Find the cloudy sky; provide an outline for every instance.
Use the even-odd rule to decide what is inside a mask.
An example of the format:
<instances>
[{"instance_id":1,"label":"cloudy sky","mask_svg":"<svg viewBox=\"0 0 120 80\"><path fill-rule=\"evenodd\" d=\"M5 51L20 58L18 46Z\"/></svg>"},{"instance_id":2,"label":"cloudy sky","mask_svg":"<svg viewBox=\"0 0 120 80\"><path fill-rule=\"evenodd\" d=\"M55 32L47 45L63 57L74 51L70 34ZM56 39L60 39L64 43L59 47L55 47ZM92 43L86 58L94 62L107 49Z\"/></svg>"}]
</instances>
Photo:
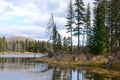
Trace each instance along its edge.
<instances>
[{"instance_id":1,"label":"cloudy sky","mask_svg":"<svg viewBox=\"0 0 120 80\"><path fill-rule=\"evenodd\" d=\"M66 36L68 35L65 30L66 18L65 18L67 14L66 11L69 0L0 0L0 36L22 36L20 35L24 36L31 37L38 40L48 40L48 39L45 34L45 30L47 26L48 20L50 17L50 13L52 13L54 14L54 18L57 25L58 30L61 35ZM92 0L84 0L85 4L89 3L88 2L92 3ZM74 39L75 40L76 40L75 36Z\"/></svg>"}]
</instances>

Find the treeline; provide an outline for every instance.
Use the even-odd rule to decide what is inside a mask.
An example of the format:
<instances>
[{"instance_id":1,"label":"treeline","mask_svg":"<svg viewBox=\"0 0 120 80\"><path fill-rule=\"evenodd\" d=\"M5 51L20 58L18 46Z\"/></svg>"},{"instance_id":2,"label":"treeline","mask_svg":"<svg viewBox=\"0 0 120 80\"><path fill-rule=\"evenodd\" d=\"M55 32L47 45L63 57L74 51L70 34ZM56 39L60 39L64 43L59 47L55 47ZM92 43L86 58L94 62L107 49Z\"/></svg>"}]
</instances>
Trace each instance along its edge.
<instances>
[{"instance_id":1,"label":"treeline","mask_svg":"<svg viewBox=\"0 0 120 80\"><path fill-rule=\"evenodd\" d=\"M32 41L27 39L24 41L7 41L5 37L1 37L3 38L0 38L0 51L1 53L8 52L8 53L11 52L24 52L22 53L27 52L42 53L46 53L52 51L53 51L52 45L54 45L50 42L42 41L37 40L39 41ZM62 43L57 44L56 47L56 52L59 53L69 53L69 42L67 41L69 41L66 37L62 40L64 41L59 41ZM74 49L76 49L76 46L74 46Z\"/></svg>"},{"instance_id":2,"label":"treeline","mask_svg":"<svg viewBox=\"0 0 120 80\"><path fill-rule=\"evenodd\" d=\"M4 37L2 38L0 38L0 52L33 52L40 53L44 53L50 50L51 48L51 44L44 41L31 41L27 39L24 41L11 41L13 42L9 41L11 42L6 41L6 38Z\"/></svg>"}]
</instances>

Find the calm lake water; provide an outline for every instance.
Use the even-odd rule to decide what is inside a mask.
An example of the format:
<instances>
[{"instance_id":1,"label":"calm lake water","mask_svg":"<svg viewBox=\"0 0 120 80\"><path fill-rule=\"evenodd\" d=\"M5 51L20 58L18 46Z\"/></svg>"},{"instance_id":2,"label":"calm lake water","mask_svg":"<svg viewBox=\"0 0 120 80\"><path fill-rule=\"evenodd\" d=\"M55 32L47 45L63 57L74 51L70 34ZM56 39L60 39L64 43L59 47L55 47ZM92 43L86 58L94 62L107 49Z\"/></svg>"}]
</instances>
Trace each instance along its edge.
<instances>
[{"instance_id":1,"label":"calm lake water","mask_svg":"<svg viewBox=\"0 0 120 80\"><path fill-rule=\"evenodd\" d=\"M21 55L21 57L16 57L15 55L11 55L7 56L2 54L2 56L0 55L1 56L0 59L0 80L120 80L120 75L119 71L110 71L106 69L102 69L96 68L93 69L89 68L70 68L69 66L65 67L56 66L52 67L47 64L39 63L30 62L31 59L34 58L34 55L30 55L32 54L25 56L27 55ZM20 54L18 55L20 56ZM40 55L39 56L40 58Z\"/></svg>"}]
</instances>

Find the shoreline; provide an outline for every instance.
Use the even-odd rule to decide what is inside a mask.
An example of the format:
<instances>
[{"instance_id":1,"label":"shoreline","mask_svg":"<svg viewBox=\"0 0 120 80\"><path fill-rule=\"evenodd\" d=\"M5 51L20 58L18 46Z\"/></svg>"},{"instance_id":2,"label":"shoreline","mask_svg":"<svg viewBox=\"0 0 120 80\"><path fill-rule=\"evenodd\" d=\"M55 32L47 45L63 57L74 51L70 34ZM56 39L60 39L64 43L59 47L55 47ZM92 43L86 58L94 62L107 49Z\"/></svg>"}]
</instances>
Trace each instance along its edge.
<instances>
[{"instance_id":1,"label":"shoreline","mask_svg":"<svg viewBox=\"0 0 120 80\"><path fill-rule=\"evenodd\" d=\"M46 63L50 65L66 66L81 67L93 67L91 68L97 67L104 68L108 68L107 62L108 64L108 58L103 59L105 58L100 58L102 59L97 61L95 60L94 59L96 56L92 57L93 59L89 60L85 61L87 60L82 60L74 61L70 59L69 61L66 57L62 57L62 59L60 56L60 59L58 55L57 57L51 57L53 58L46 57L38 58L34 60L33 61L41 63ZM119 67L120 69L120 60L116 61L118 60L114 60L112 63L112 68L119 69L120 71ZM102 57L104 57L103 55Z\"/></svg>"},{"instance_id":2,"label":"shoreline","mask_svg":"<svg viewBox=\"0 0 120 80\"><path fill-rule=\"evenodd\" d=\"M31 60L33 61L41 63L46 63L52 65L56 65L63 66L67 65L68 66L79 67L80 66L87 67L85 66L90 67L102 67L100 68L104 67L102 68L107 67L108 67L107 63L108 61L108 57L105 56L107 55L103 55L93 56L89 59L91 60L86 60L85 58L87 57L84 55L77 56L77 58L80 58L80 61L79 59L75 61L74 62L73 57L76 55L66 54L64 55L59 55L55 57L54 56L50 58L48 57L44 57L33 59ZM37 54L39 53L27 52L3 52L5 53L1 52L0 53L1 54ZM115 68L120 68L120 60L115 58L112 63L112 67Z\"/></svg>"},{"instance_id":3,"label":"shoreline","mask_svg":"<svg viewBox=\"0 0 120 80\"><path fill-rule=\"evenodd\" d=\"M39 53L29 52L0 52L0 54L37 54Z\"/></svg>"},{"instance_id":4,"label":"shoreline","mask_svg":"<svg viewBox=\"0 0 120 80\"><path fill-rule=\"evenodd\" d=\"M100 67L103 66L101 67L106 66L106 63L102 62L93 62L89 61L85 62L81 61L61 61L55 60L51 61L53 60L46 57L44 57L42 58L36 59L33 61L37 62L51 64L53 64L61 66L67 65L72 66L87 66L91 67L89 66L94 67Z\"/></svg>"}]
</instances>

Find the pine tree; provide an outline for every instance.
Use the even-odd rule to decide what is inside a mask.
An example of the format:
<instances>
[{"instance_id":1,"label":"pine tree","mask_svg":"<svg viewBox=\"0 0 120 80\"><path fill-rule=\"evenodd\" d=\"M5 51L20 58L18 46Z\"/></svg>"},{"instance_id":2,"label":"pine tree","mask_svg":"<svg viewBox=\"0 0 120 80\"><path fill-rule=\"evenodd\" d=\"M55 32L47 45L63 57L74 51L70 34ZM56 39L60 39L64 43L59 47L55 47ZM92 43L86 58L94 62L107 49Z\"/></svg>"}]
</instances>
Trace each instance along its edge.
<instances>
[{"instance_id":1,"label":"pine tree","mask_svg":"<svg viewBox=\"0 0 120 80\"><path fill-rule=\"evenodd\" d=\"M57 32L58 34L56 27L56 23L55 26L53 28L53 33L52 37L53 43L53 52L57 54Z\"/></svg>"},{"instance_id":2,"label":"pine tree","mask_svg":"<svg viewBox=\"0 0 120 80\"><path fill-rule=\"evenodd\" d=\"M16 41L15 44L15 51L18 52L19 52L19 41Z\"/></svg>"},{"instance_id":3,"label":"pine tree","mask_svg":"<svg viewBox=\"0 0 120 80\"><path fill-rule=\"evenodd\" d=\"M35 42L33 41L29 41L28 44L29 44L28 47L28 52L34 52L34 50Z\"/></svg>"},{"instance_id":4,"label":"pine tree","mask_svg":"<svg viewBox=\"0 0 120 80\"><path fill-rule=\"evenodd\" d=\"M74 11L72 0L70 0L69 5L68 3L68 7L67 14L68 12L67 19L67 26L66 24L67 29L70 34L71 41L69 42L71 42L70 49L70 55L72 52L72 48L73 40L72 42L73 30L73 26L72 26L74 23L75 22L74 19L75 16Z\"/></svg>"},{"instance_id":5,"label":"pine tree","mask_svg":"<svg viewBox=\"0 0 120 80\"><path fill-rule=\"evenodd\" d=\"M58 32L57 36L58 35L57 41L57 45L58 53L60 53L62 48L62 43L61 36Z\"/></svg>"},{"instance_id":6,"label":"pine tree","mask_svg":"<svg viewBox=\"0 0 120 80\"><path fill-rule=\"evenodd\" d=\"M28 48L29 42L27 38L25 41L25 45L24 43L25 47L25 51L28 52Z\"/></svg>"},{"instance_id":7,"label":"pine tree","mask_svg":"<svg viewBox=\"0 0 120 80\"><path fill-rule=\"evenodd\" d=\"M15 48L16 46L14 45L16 45L14 41L12 41L12 51L15 52L16 51Z\"/></svg>"},{"instance_id":8,"label":"pine tree","mask_svg":"<svg viewBox=\"0 0 120 80\"><path fill-rule=\"evenodd\" d=\"M25 52L25 45L24 41L20 41L20 49L21 47L20 52Z\"/></svg>"},{"instance_id":9,"label":"pine tree","mask_svg":"<svg viewBox=\"0 0 120 80\"><path fill-rule=\"evenodd\" d=\"M100 0L102 1L97 1L95 5L94 13L95 17L94 18L94 22L92 34L90 37L91 37L91 41L89 43L89 47L91 52L97 55L98 54L106 53L108 49L108 39L105 29L105 15L106 17L105 13L106 15L105 10L105 6L104 2L105 4L104 0Z\"/></svg>"},{"instance_id":10,"label":"pine tree","mask_svg":"<svg viewBox=\"0 0 120 80\"><path fill-rule=\"evenodd\" d=\"M59 35L57 34L59 34L57 30L56 23L55 25L53 14L51 14L51 17L48 23L48 25L46 31L46 32L50 38L51 42L52 40L52 45L53 53L56 55L58 51L57 46L58 48L57 44L59 40L58 41Z\"/></svg>"},{"instance_id":11,"label":"pine tree","mask_svg":"<svg viewBox=\"0 0 120 80\"><path fill-rule=\"evenodd\" d=\"M6 43L7 45L6 38L3 36L1 43L2 41L1 45L3 46L1 46L2 50L2 52L5 52L7 50Z\"/></svg>"},{"instance_id":12,"label":"pine tree","mask_svg":"<svg viewBox=\"0 0 120 80\"><path fill-rule=\"evenodd\" d=\"M89 2L86 10L85 18L85 22L86 26L85 24L85 30L87 37L86 36L87 41L86 39L87 42L86 43L88 46L90 36L91 24L91 15L90 17L91 14L90 9L90 5ZM88 48L87 51L88 53Z\"/></svg>"},{"instance_id":13,"label":"pine tree","mask_svg":"<svg viewBox=\"0 0 120 80\"><path fill-rule=\"evenodd\" d=\"M63 51L64 53L68 53L69 51L70 41L70 37L64 37L63 40Z\"/></svg>"},{"instance_id":14,"label":"pine tree","mask_svg":"<svg viewBox=\"0 0 120 80\"><path fill-rule=\"evenodd\" d=\"M108 25L110 29L110 41L111 45L110 43L111 48L111 52L114 51L115 51L120 49L120 0L109 0L108 3L109 1L108 12Z\"/></svg>"},{"instance_id":15,"label":"pine tree","mask_svg":"<svg viewBox=\"0 0 120 80\"><path fill-rule=\"evenodd\" d=\"M84 13L85 9L84 8L84 4L82 0L75 0L75 4L76 8L75 10L76 16L75 15L76 18L76 22L77 20L76 24L76 28L74 30L75 34L74 32L74 35L78 36L78 56L79 54L80 50L79 52L80 43L80 39L81 31L81 27L84 23Z\"/></svg>"},{"instance_id":16,"label":"pine tree","mask_svg":"<svg viewBox=\"0 0 120 80\"><path fill-rule=\"evenodd\" d=\"M90 4L88 2L87 10L85 16L85 21L86 27L85 25L86 29L87 37L87 41L88 41L90 30L91 24L91 20L90 13L91 15L90 10Z\"/></svg>"},{"instance_id":17,"label":"pine tree","mask_svg":"<svg viewBox=\"0 0 120 80\"><path fill-rule=\"evenodd\" d=\"M0 52L2 52L2 39L0 37Z\"/></svg>"}]
</instances>

